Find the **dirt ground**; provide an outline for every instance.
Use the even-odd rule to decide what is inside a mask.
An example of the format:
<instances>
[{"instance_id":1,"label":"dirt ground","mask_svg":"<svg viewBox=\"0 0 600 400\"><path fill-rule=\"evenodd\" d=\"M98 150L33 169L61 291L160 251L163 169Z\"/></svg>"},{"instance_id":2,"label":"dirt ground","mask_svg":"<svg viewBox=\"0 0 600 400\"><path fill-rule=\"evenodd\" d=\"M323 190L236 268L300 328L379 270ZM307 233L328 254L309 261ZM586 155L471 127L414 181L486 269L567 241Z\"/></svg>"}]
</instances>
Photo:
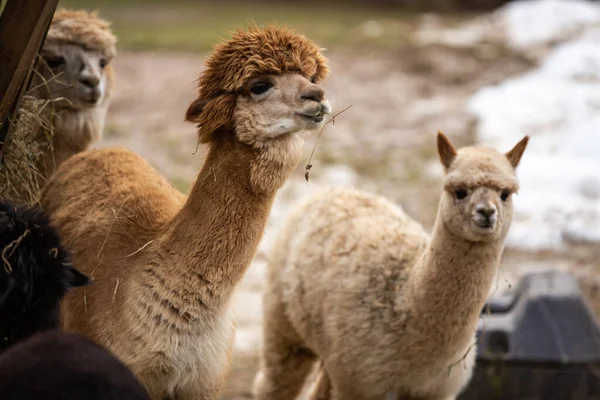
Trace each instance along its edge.
<instances>
[{"instance_id":1,"label":"dirt ground","mask_svg":"<svg viewBox=\"0 0 600 400\"><path fill-rule=\"evenodd\" d=\"M314 144L314 138L307 143L305 157L295 174L279 193L260 250L235 295L234 304L239 320L232 370L221 399L250 399L250 389L257 366L257 356L261 341L261 291L269 245L289 209L295 202L323 184L348 185L384 194L404 208L429 229L434 219L438 199L441 168L436 164L435 131L440 128L460 146L473 143L476 123L464 110L465 101L479 87L499 82L509 76L521 73L532 66L532 62L502 50L481 52L476 49L458 50L441 47L429 47L382 53L351 53L328 51L332 69L331 77L325 86L335 111L352 104L352 108L338 117L334 126L328 125L317 147L309 183L304 180L304 167ZM101 146L125 146L141 154L163 173L182 191L187 191L203 160L203 148L196 153L195 127L183 121L185 110L194 97L195 81L203 66L203 56L176 53L121 52L115 61L117 88L109 113L105 138ZM599 263L590 249L578 249L566 255L517 253L508 249L503 262L504 277L500 283L505 286L526 271L551 267L576 270L579 276L590 277ZM595 298L600 286L595 280L587 280L586 292Z\"/></svg>"}]
</instances>

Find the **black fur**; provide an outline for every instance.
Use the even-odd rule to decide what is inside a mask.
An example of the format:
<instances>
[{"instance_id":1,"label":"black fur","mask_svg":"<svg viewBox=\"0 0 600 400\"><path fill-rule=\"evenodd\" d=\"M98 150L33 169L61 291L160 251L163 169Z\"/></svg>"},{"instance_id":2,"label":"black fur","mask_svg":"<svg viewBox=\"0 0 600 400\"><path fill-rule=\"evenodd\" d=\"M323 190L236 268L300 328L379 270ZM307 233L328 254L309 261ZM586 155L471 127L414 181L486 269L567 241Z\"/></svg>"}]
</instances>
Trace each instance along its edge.
<instances>
[{"instance_id":1,"label":"black fur","mask_svg":"<svg viewBox=\"0 0 600 400\"><path fill-rule=\"evenodd\" d=\"M89 278L71 266L69 253L61 245L59 235L50 225L48 216L37 206L16 206L7 202L0 202L0 354L10 347L36 333L47 330L60 328L60 301L70 288L90 284Z\"/></svg>"},{"instance_id":2,"label":"black fur","mask_svg":"<svg viewBox=\"0 0 600 400\"><path fill-rule=\"evenodd\" d=\"M16 345L0 356L0 399L5 400L150 400L147 392L131 371L110 352L85 337L76 334L54 331L36 335Z\"/></svg>"}]
</instances>

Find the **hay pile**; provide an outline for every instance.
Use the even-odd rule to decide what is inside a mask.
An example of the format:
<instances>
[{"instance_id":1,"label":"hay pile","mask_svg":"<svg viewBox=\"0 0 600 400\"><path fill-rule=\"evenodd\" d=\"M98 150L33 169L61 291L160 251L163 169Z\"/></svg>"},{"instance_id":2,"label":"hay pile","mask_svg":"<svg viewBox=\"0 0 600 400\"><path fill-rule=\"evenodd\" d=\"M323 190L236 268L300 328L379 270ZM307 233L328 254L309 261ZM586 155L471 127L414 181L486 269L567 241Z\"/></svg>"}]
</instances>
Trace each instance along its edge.
<instances>
[{"instance_id":1,"label":"hay pile","mask_svg":"<svg viewBox=\"0 0 600 400\"><path fill-rule=\"evenodd\" d=\"M53 123L54 109L52 100L41 100L25 95L22 100L20 108L14 121L9 121L11 125L6 140L2 148L2 160L0 166L0 197L15 203L21 203L34 204L38 202L45 179L41 169L46 155L52 151L52 139L54 132Z\"/></svg>"}]
</instances>

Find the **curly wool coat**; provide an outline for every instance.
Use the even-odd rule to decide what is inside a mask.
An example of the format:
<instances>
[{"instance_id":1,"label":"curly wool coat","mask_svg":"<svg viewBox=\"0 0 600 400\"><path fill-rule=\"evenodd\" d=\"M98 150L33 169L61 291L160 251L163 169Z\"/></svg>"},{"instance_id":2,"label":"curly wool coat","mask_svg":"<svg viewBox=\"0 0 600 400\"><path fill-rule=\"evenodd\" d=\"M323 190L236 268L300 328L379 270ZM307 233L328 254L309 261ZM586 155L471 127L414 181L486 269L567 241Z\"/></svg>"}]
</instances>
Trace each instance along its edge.
<instances>
[{"instance_id":1,"label":"curly wool coat","mask_svg":"<svg viewBox=\"0 0 600 400\"><path fill-rule=\"evenodd\" d=\"M215 140L214 134L224 128L231 128L236 101L237 94L244 89L244 85L251 77L261 74L279 74L287 72L298 72L314 82L319 82L325 79L329 72L327 60L320 52L320 48L312 41L287 29L272 26L262 29L250 28L246 31L239 30L233 34L231 39L216 46L212 55L206 63L207 68L199 77L199 95L186 112L186 120L197 123L201 142L205 143Z\"/></svg>"},{"instance_id":2,"label":"curly wool coat","mask_svg":"<svg viewBox=\"0 0 600 400\"><path fill-rule=\"evenodd\" d=\"M2 256L0 271L0 353L32 335L46 330L57 329L60 325L60 301L71 288L89 284L89 279L70 265L70 254L62 246L57 232L50 226L48 216L38 207L19 207L3 201L0 205L0 252Z\"/></svg>"}]
</instances>

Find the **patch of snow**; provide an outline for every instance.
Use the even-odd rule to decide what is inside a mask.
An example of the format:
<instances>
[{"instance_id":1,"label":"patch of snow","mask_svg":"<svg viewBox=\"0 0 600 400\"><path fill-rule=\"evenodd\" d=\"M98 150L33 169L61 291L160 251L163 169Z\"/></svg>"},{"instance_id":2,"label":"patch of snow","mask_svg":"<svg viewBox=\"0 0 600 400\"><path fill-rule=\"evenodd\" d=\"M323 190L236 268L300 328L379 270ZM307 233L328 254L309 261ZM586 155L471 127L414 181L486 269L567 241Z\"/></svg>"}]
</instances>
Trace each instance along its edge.
<instances>
[{"instance_id":1,"label":"patch of snow","mask_svg":"<svg viewBox=\"0 0 600 400\"><path fill-rule=\"evenodd\" d=\"M495 43L519 50L527 50L541 46L546 46L565 41L591 26L600 25L600 5L584 0L526 0L509 2L492 13L478 17L456 28L442 29L424 19L421 29L416 33L416 40L423 44L437 43L457 47L469 47L483 43Z\"/></svg>"},{"instance_id":2,"label":"patch of snow","mask_svg":"<svg viewBox=\"0 0 600 400\"><path fill-rule=\"evenodd\" d=\"M505 29L500 16L494 13L480 17L474 19L454 28L447 28L441 27L437 20L428 15L422 18L420 27L413 36L417 44L424 45L438 44L460 48L469 48L481 43L488 42L500 43L505 41Z\"/></svg>"},{"instance_id":3,"label":"patch of snow","mask_svg":"<svg viewBox=\"0 0 600 400\"><path fill-rule=\"evenodd\" d=\"M591 29L585 33L582 37L577 40L558 47L549 55L542 67L545 73L563 79L570 79L578 81L598 81L600 78L600 55L597 51L600 40L600 29Z\"/></svg>"},{"instance_id":4,"label":"patch of snow","mask_svg":"<svg viewBox=\"0 0 600 400\"><path fill-rule=\"evenodd\" d=\"M581 0L531 0L529 1L518 1L510 2L498 10L506 26L507 32L508 45L517 48L525 48L541 44L545 44L566 38L588 26L600 23L600 6L589 1Z\"/></svg>"},{"instance_id":5,"label":"patch of snow","mask_svg":"<svg viewBox=\"0 0 600 400\"><path fill-rule=\"evenodd\" d=\"M539 68L516 78L512 78L495 87L483 88L471 98L468 107L479 119L477 136L480 143L505 151L510 150L526 133L532 138L517 172L522 188L514 200L515 216L506 245L528 249L562 249L566 242L600 242L600 29L593 29L578 39L559 46L545 59ZM581 6L573 2L576 11Z\"/></svg>"}]
</instances>

